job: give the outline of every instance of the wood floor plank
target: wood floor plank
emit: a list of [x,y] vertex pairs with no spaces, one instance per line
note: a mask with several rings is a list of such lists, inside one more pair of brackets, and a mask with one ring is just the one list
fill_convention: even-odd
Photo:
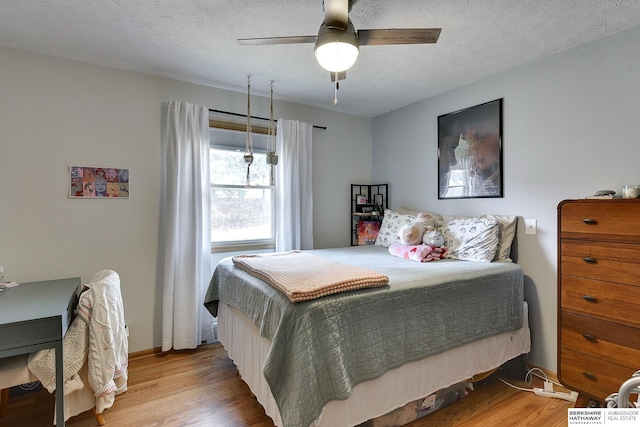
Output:
[[[273,423],[252,395],[247,385],[240,380],[236,368],[221,345],[216,343],[193,350],[155,354],[150,352],[130,357],[128,391],[118,396],[113,407],[105,411],[106,427],[154,426],[229,427],[273,427]],[[567,409],[573,407],[572,403],[561,400],[540,397],[528,392],[518,391],[496,380],[484,385],[478,385],[464,398],[453,404],[412,423],[406,427],[536,426],[563,427],[567,425]],[[54,398],[44,390],[36,393],[10,398],[8,416],[0,419],[0,427],[15,427],[52,426]],[[89,411],[67,420],[68,427],[96,427],[96,420]],[[517,384],[525,387],[540,386],[539,382],[533,385]]]

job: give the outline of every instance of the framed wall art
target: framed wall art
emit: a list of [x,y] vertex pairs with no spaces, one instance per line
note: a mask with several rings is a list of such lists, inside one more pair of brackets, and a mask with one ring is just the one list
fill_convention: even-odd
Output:
[[368,203],[367,198],[367,196],[363,194],[357,194],[356,197],[356,204],[359,205],[363,205]]
[[74,198],[129,198],[129,169],[105,167],[69,166],[69,197]]
[[502,98],[476,106],[439,116],[438,121],[438,199],[473,198],[496,198],[503,197],[503,173],[502,136],[503,132],[502,115]]
[[380,209],[380,212],[383,212],[384,204],[384,198],[382,194],[375,194],[374,197],[374,204],[376,207],[376,208]]

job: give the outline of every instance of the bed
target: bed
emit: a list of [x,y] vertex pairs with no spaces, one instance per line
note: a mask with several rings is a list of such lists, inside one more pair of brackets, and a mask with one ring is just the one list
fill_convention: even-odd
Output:
[[240,375],[277,426],[288,427],[329,426],[353,426],[383,415],[405,404],[492,369],[530,350],[530,339],[527,317],[527,306],[523,296],[523,273],[520,265],[509,262],[472,262],[449,259],[422,263],[391,256],[387,247],[369,245],[308,251],[314,255],[382,273],[390,279],[387,286],[339,293],[307,301],[293,303],[280,291],[236,266],[230,257],[221,261],[214,272],[205,299],[205,306],[218,320],[218,337],[239,369]]

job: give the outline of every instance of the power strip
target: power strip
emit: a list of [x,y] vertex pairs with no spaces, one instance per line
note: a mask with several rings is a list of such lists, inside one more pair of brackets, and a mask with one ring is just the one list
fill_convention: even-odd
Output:
[[537,396],[556,398],[566,400],[575,403],[579,394],[578,392],[572,391],[570,393],[555,391],[548,391],[544,389],[540,388],[533,388],[534,394],[539,395]]

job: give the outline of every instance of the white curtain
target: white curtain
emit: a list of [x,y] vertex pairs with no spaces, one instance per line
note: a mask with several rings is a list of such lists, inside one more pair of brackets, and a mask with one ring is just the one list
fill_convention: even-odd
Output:
[[213,339],[213,319],[203,306],[204,295],[211,275],[210,234],[210,197],[208,109],[185,102],[172,101],[167,105],[166,125],[163,135],[163,153],[165,157],[163,208],[161,243],[164,247],[163,307],[162,326],[162,350],[196,348],[202,341]]
[[279,160],[277,175],[277,218],[276,251],[287,251],[297,249],[313,249],[313,206],[312,183],[312,125],[298,121],[279,119],[277,123],[277,136],[276,141]]

